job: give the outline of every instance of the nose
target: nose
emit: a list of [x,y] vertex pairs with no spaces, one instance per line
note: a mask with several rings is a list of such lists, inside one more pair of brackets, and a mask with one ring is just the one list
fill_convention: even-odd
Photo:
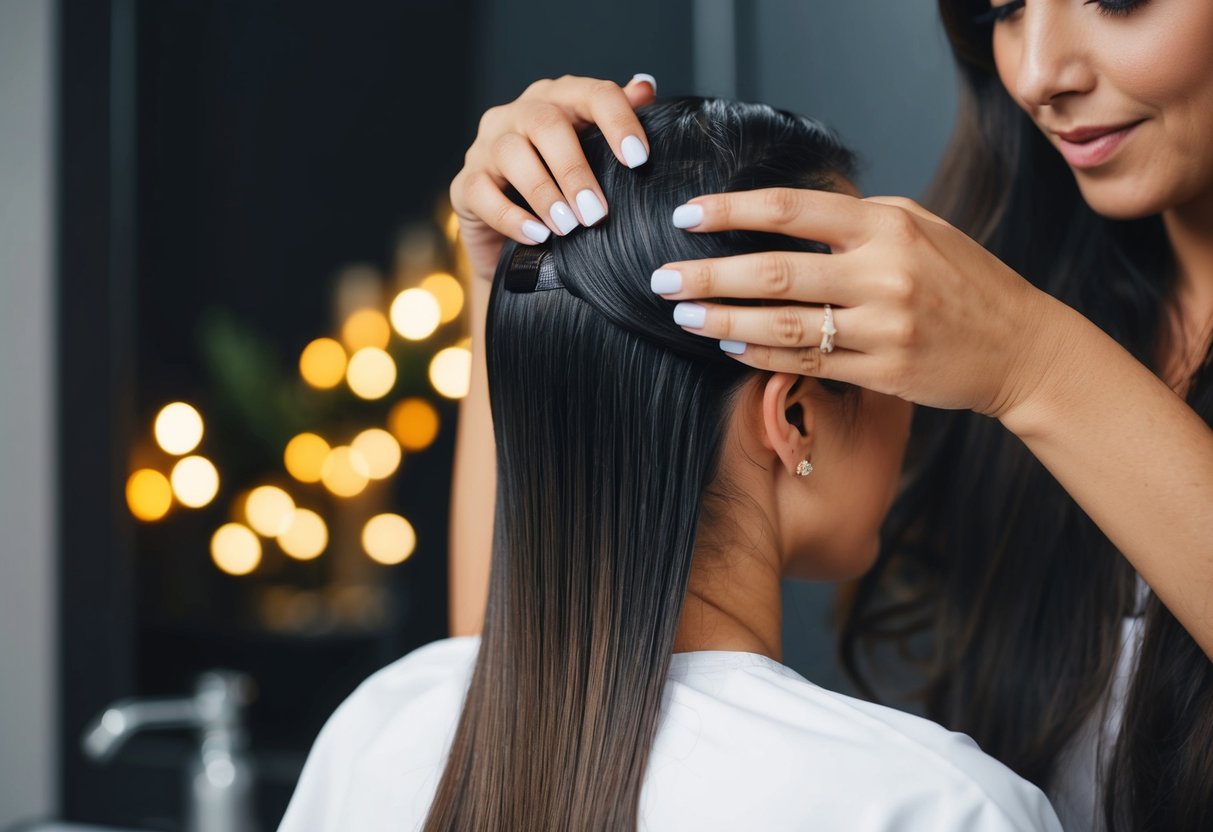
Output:
[[1075,26],[1068,4],[1032,3],[1025,7],[1022,25],[1021,53],[1015,82],[1017,96],[1027,104],[1040,107],[1055,105],[1061,98],[1090,92],[1094,87],[1096,77],[1085,50],[1081,30]]

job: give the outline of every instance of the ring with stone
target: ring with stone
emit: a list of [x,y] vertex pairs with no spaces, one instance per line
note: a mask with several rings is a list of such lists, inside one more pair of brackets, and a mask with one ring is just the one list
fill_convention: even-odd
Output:
[[821,328],[822,338],[820,346],[821,353],[831,353],[834,349],[834,337],[837,333],[837,329],[834,323],[833,313],[830,304],[824,305],[824,319]]

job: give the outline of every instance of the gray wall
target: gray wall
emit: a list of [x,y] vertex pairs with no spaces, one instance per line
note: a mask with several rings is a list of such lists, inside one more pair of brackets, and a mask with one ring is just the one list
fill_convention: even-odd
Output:
[[752,43],[740,59],[750,62],[751,81],[760,100],[819,118],[839,131],[867,163],[861,183],[865,194],[893,194],[918,197],[931,178],[952,127],[955,113],[955,75],[947,42],[937,16],[935,0],[846,0],[759,0],[753,4],[754,14]]
[[52,407],[54,376],[52,236],[53,186],[53,30],[55,6],[52,0],[5,0],[0,3],[0,829],[17,819],[52,814],[56,799],[54,783],[55,705],[53,573],[54,569]]

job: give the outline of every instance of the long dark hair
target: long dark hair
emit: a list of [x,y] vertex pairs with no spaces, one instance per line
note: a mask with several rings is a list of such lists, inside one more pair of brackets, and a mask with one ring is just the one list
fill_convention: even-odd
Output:
[[622,830],[637,826],[638,803],[697,536],[710,531],[711,502],[725,484],[717,480],[719,451],[731,399],[751,371],[723,355],[714,341],[690,336],[672,323],[670,304],[648,290],[650,273],[665,262],[785,247],[822,250],[820,245],[749,233],[696,235],[672,228],[673,208],[698,194],[774,186],[824,188],[850,175],[851,154],[815,122],[764,106],[701,99],[677,99],[651,105],[638,112],[652,147],[651,162],[632,172],[620,166],[597,130],[581,140],[612,211],[602,224],[547,243],[564,289],[517,294],[503,288],[502,271],[516,248],[508,244],[492,291],[485,338],[498,468],[497,500],[490,590],[482,643],[449,759],[426,824],[426,830]]
[[[859,582],[844,609],[842,653],[849,671],[865,684],[871,675],[872,647],[893,641],[926,666],[924,701],[929,716],[972,736],[989,752],[1044,789],[1057,773],[1060,753],[1088,719],[1103,719],[1098,707],[1120,656],[1123,617],[1138,612],[1133,569],[1041,464],[1002,425],[981,416],[923,410],[916,415],[912,453],[919,464],[886,524],[886,545],[875,569]],[[1177,271],[1160,217],[1119,222],[1099,216],[1087,205],[1063,160],[1006,92],[994,69],[990,28],[973,22],[989,5],[987,0],[940,0],[940,11],[960,68],[962,95],[958,125],[928,201],[933,209],[981,242],[1022,275],[1091,319],[1145,364],[1157,371],[1160,348],[1176,336],[1167,326]],[[1213,664],[1172,615],[1152,596],[1146,605],[1144,641],[1102,785],[1103,810],[1109,830],[1213,829]],[[1189,387],[1188,401],[1207,421],[1213,420],[1213,380],[1208,359]]]

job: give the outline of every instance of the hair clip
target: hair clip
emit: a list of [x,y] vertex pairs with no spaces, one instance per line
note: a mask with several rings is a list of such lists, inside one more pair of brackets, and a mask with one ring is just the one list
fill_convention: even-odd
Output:
[[532,246],[516,248],[510,258],[504,277],[506,290],[516,293],[527,293],[565,288],[559,276],[550,250]]

